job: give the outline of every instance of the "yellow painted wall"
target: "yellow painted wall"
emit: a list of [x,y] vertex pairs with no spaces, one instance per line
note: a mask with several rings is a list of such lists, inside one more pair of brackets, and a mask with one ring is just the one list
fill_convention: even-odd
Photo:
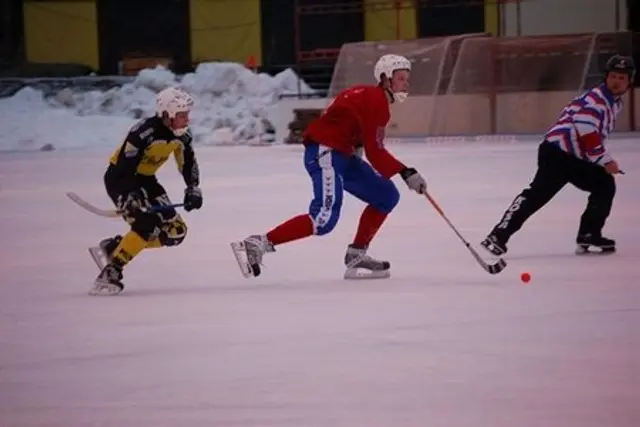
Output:
[[24,13],[26,56],[28,61],[42,63],[72,63],[88,65],[97,70],[99,65],[98,39],[96,1],[49,1],[45,2],[27,1],[24,4]]
[[489,33],[494,36],[499,36],[498,8],[500,7],[499,0],[485,0],[485,32]]
[[191,53],[193,62],[200,62],[216,60],[238,62],[245,64],[251,55],[255,56],[256,64],[260,65],[262,61],[261,42],[261,31],[260,0],[191,0],[190,5],[191,37]]
[[393,40],[398,38],[398,30],[397,20],[399,16],[400,40],[413,39],[417,37],[417,30],[416,11],[410,0],[401,0],[402,6],[396,10],[394,7],[396,0],[365,0],[364,18],[365,22],[365,39],[368,41]]

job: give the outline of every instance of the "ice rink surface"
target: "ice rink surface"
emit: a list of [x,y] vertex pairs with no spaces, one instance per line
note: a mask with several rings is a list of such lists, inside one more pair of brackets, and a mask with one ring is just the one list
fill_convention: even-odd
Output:
[[[265,258],[264,276],[252,280],[242,279],[228,242],[259,232],[307,209],[311,187],[303,168],[299,146],[198,148],[205,200],[204,209],[185,214],[190,233],[182,247],[146,251],[125,270],[125,291],[117,297],[91,297],[86,294],[98,272],[86,249],[100,239],[126,230],[124,221],[93,216],[64,197],[65,191],[75,191],[98,206],[110,207],[101,178],[111,148],[78,151],[0,155],[0,220],[3,225],[0,276],[0,427],[168,427],[253,426],[294,427],[636,427],[640,425],[640,196],[640,142],[631,139],[610,141],[610,148],[628,174],[618,178],[618,192],[605,234],[619,241],[616,255],[579,257],[573,254],[576,229],[587,195],[569,185],[510,241],[507,269],[493,277],[481,269],[425,199],[410,193],[396,177],[403,197],[371,248],[371,254],[392,261],[391,280],[349,282],[342,280],[344,248],[351,241],[363,203],[346,197],[341,222],[331,235],[283,246]],[[427,176],[431,192],[460,231],[476,246],[535,172],[536,143],[484,143],[428,145],[396,143],[389,148]],[[171,159],[158,176],[177,202],[182,198],[183,185]],[[533,280],[525,286],[518,278],[526,270]]]

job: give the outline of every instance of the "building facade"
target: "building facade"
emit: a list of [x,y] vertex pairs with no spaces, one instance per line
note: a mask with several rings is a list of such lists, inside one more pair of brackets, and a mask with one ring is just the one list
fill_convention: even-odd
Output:
[[[8,0],[4,3],[11,18],[1,32],[3,51],[12,53],[17,51],[18,32],[23,32],[24,59],[33,63],[63,63],[82,64],[104,74],[123,73],[123,62],[140,57],[167,64],[177,72],[189,71],[199,62],[218,61],[249,62],[267,69],[318,62],[331,65],[341,46],[350,42],[407,39],[477,33],[505,36],[629,30],[638,31],[640,2],[624,0],[347,0],[339,2],[335,0],[159,0],[155,2],[140,0]],[[21,14],[22,20],[13,19]]]
[[452,7],[450,1],[434,0],[353,0],[342,2],[331,0],[161,0],[154,2],[135,0],[24,0],[22,7],[24,30],[24,52],[27,61],[37,63],[73,63],[86,65],[104,74],[113,74],[122,71],[122,59],[137,57],[166,58],[178,72],[189,69],[199,62],[212,61],[246,62],[251,58],[257,66],[283,66],[297,63],[301,52],[320,50],[338,50],[343,43],[367,40],[407,39],[485,31],[491,20],[486,19],[487,8],[484,0],[462,0]]

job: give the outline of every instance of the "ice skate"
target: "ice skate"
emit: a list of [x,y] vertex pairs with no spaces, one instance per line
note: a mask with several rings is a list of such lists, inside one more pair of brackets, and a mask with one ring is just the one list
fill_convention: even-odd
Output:
[[345,257],[346,270],[344,276],[345,279],[371,279],[390,278],[390,263],[387,261],[383,261],[377,260],[367,255],[367,248],[356,248],[349,244]]
[[616,252],[616,244],[615,240],[606,238],[600,235],[590,234],[584,234],[578,236],[576,240],[577,245],[576,254],[580,255],[587,254],[610,254]]
[[232,250],[244,277],[256,277],[260,275],[263,255],[270,252],[276,252],[274,247],[265,236],[253,235],[239,242],[232,242],[231,245]]
[[89,291],[89,295],[115,295],[121,292],[124,288],[122,281],[123,276],[121,268],[113,264],[107,264],[102,270],[96,279],[93,288]]
[[111,261],[111,257],[113,253],[119,244],[122,239],[122,236],[118,235],[112,238],[108,238],[104,239],[99,242],[98,246],[92,247],[88,249],[91,256],[94,261],[100,270],[104,269],[105,266]]
[[501,242],[494,234],[490,234],[481,242],[481,246],[495,256],[499,256],[503,255],[507,253],[507,249],[506,244]]

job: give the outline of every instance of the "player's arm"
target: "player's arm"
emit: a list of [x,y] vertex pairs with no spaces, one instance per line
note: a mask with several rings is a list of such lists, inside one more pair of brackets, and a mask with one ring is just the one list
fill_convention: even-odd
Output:
[[187,187],[198,187],[200,182],[199,171],[198,164],[192,144],[192,140],[190,136],[186,135],[182,138],[183,145],[175,151],[174,155],[178,169],[182,176]]
[[184,206],[185,210],[189,211],[193,209],[199,209],[203,202],[202,193],[199,187],[200,181],[198,164],[192,144],[192,139],[189,133],[182,138],[183,144],[173,153],[179,170],[183,177],[186,186],[184,198]]
[[146,146],[147,145],[136,128],[128,133],[122,146],[114,165],[115,173],[114,175],[118,177],[118,192],[123,195],[126,195],[137,189],[136,176],[138,167],[143,157]]
[[592,162],[603,166],[613,161],[613,160],[604,143],[601,131],[605,118],[605,108],[592,102],[586,102],[573,116],[573,121],[578,137],[579,144],[587,159]]
[[407,185],[411,190],[421,194],[426,193],[426,181],[418,171],[414,168],[406,166],[392,155],[384,146],[385,131],[388,120],[388,113],[384,115],[379,111],[386,112],[387,105],[379,105],[376,110],[375,105],[368,116],[362,118],[361,127],[362,125],[364,152],[374,168],[384,177],[389,178],[399,173]]
[[[385,132],[387,121],[383,115],[374,110],[365,116],[361,118],[362,136],[362,142],[365,154],[373,167],[384,177],[389,178],[401,172],[406,167],[388,151],[384,145]],[[386,104],[383,108],[387,108]]]

